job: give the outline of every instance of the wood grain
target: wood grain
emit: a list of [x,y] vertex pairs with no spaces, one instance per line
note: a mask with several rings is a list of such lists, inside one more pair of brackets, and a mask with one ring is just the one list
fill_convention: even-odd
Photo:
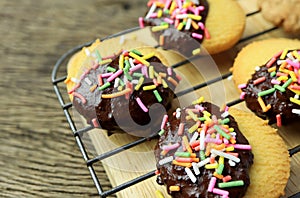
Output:
[[[133,27],[137,26],[137,17],[142,16],[145,12],[142,8],[148,0],[89,0],[85,1],[77,0],[46,0],[42,1],[36,0],[19,1],[1,0],[0,5],[0,92],[0,125],[1,129],[0,136],[0,197],[99,197],[84,161],[76,144],[52,88],[50,75],[54,64],[59,57],[68,50],[80,44],[115,33]],[[237,52],[250,40],[246,42],[239,44],[233,49],[217,55],[213,57],[222,72],[227,72]],[[272,26],[263,20],[260,15],[254,15],[247,23],[245,36]],[[115,184],[117,177],[111,178],[111,182],[100,162],[95,166],[96,172],[104,189],[111,189],[111,183]],[[255,11],[255,0],[239,0],[246,12]],[[299,178],[299,154],[292,159],[293,174],[294,178]],[[299,139],[284,135],[283,136],[289,148],[299,144]],[[254,39],[260,39],[268,37],[276,37],[280,36],[289,37],[279,29],[268,34]],[[290,185],[294,187],[289,192],[299,191],[299,183],[294,179]],[[132,193],[132,187],[125,191]],[[151,182],[155,182],[155,178],[150,178]],[[233,92],[232,86],[227,87]],[[136,184],[138,189],[142,184]]]

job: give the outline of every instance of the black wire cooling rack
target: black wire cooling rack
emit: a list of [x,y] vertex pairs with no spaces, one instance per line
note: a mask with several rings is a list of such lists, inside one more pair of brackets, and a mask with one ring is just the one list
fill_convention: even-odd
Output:
[[[74,117],[71,115],[70,110],[73,106],[71,102],[66,102],[62,93],[62,89],[66,89],[59,85],[64,83],[64,81],[67,77],[66,73],[61,77],[57,77],[62,67],[65,67],[64,63],[73,55],[84,47],[91,45],[95,41],[91,41],[78,46],[70,50],[61,56],[57,61],[53,69],[51,77],[54,90],[58,98],[58,101],[61,106],[71,130],[73,133],[76,142],[81,152],[96,188],[100,197],[105,198],[118,192],[126,188],[136,184],[154,176],[155,176],[155,170],[151,171],[112,188],[104,191],[100,182],[93,167],[96,163],[113,156],[126,150],[136,146],[145,142],[157,136],[155,135],[148,137],[144,137],[132,142],[122,146],[116,148],[92,158],[90,158],[88,153],[83,142],[81,135],[93,129],[93,126],[82,127],[78,127],[74,121]],[[233,74],[229,72],[223,75],[212,79],[205,82],[176,93],[176,97],[182,96],[192,91],[200,89],[229,77]],[[241,39],[238,43],[241,43],[262,35],[273,31],[277,29],[277,27],[273,27],[257,33],[256,33]],[[134,27],[134,28],[123,31],[119,33],[108,36],[100,40],[102,41],[124,35],[125,34],[137,31],[141,28],[139,27]],[[200,57],[197,54],[188,58],[171,66],[174,68],[179,67],[196,59]],[[297,146],[288,150],[291,157],[292,156],[300,151],[300,145]],[[237,99],[227,103],[227,106],[233,106],[243,101],[242,99]],[[289,197],[290,198],[300,198],[300,192],[299,192]],[[246,18],[247,17],[254,15],[261,11],[257,11],[246,14]]]

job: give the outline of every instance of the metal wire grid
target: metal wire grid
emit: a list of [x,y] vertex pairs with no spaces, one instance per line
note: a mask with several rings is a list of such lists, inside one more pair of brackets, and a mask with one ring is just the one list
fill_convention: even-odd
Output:
[[[58,98],[59,103],[61,106],[65,115],[66,119],[75,138],[75,140],[81,152],[96,188],[100,197],[103,198],[116,193],[126,188],[136,184],[154,176],[155,176],[155,170],[149,172],[112,188],[108,190],[104,191],[94,169],[93,165],[98,162],[126,150],[143,143],[156,136],[157,135],[153,135],[149,137],[141,138],[135,141],[101,154],[93,158],[90,158],[82,141],[81,134],[89,131],[93,129],[93,126],[90,126],[78,129],[76,125],[70,112],[70,108],[73,106],[71,102],[65,102],[59,86],[59,84],[64,82],[67,77],[67,75],[61,77],[57,77],[60,69],[64,62],[73,55],[84,47],[91,45],[95,41],[90,41],[74,48],[70,50],[60,57],[57,61],[53,69],[51,77],[54,91]],[[176,93],[176,97],[182,96],[186,94],[227,78],[233,74],[230,72],[218,77]],[[256,33],[241,39],[238,43],[241,43],[277,29],[277,27],[273,27],[257,33]],[[111,35],[101,39],[101,41],[116,37],[139,30],[139,27],[134,27],[134,28],[126,30],[116,34]],[[173,68],[179,67],[196,59],[200,57],[196,55],[190,57],[183,61],[172,65]],[[300,152],[300,145],[288,150],[291,157],[294,153]],[[233,106],[243,101],[240,98],[235,100],[227,103],[227,106]],[[261,11],[256,11],[246,14],[246,18],[247,17],[254,15]],[[289,197],[290,198],[300,198],[300,192],[299,192]]]

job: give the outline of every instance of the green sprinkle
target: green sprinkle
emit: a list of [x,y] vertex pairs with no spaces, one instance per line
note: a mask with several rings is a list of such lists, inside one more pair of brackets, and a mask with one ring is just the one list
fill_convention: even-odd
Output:
[[285,88],[284,88],[281,86],[276,84],[275,86],[274,84],[274,88],[278,89],[280,92],[285,92]]
[[166,14],[169,14],[170,10],[168,9],[164,10],[165,15]]
[[175,152],[175,154],[173,155],[180,157],[189,157],[192,155],[188,152]]
[[107,69],[108,72],[115,72],[116,70],[116,69],[110,66],[108,66]]
[[273,77],[276,75],[276,71],[274,71],[270,73],[270,76]]
[[118,77],[120,85],[123,86],[126,84],[119,78]]
[[258,93],[258,96],[263,96],[273,93],[275,90],[275,88],[270,88],[272,89],[265,90]]
[[204,117],[200,117],[199,120],[202,121],[206,121],[206,118]]
[[293,81],[292,78],[289,78],[282,86],[283,88],[287,88],[292,82]]
[[237,181],[232,181],[220,183],[218,183],[218,187],[221,188],[234,187],[238,186],[242,186],[244,185],[244,181],[242,180],[235,180]]
[[124,71],[127,71],[128,72],[130,68],[130,65],[129,60],[125,60],[125,66]]
[[135,49],[134,49],[130,51],[137,55],[142,56],[142,53]]
[[222,175],[222,173],[224,168],[224,164],[219,164],[217,169],[216,172],[221,175]]
[[135,77],[143,77],[144,75],[143,74],[138,72],[134,72],[132,75]]
[[201,151],[199,152],[201,161],[205,160],[206,158],[205,154],[203,150],[199,150]]
[[158,102],[161,102],[162,100],[162,99],[158,91],[156,90],[153,91],[153,92]]
[[214,129],[221,135],[224,137],[229,140],[230,139],[230,135],[229,135],[221,129],[218,125],[214,125]]
[[219,123],[223,125],[229,123],[230,121],[230,119],[228,118],[224,118],[226,119],[221,120]]
[[160,24],[161,26],[166,25],[170,25],[166,22],[161,22]]
[[103,90],[107,88],[111,85],[110,82],[106,82],[105,84],[100,87],[99,86],[99,90]]
[[102,58],[100,54],[99,50],[95,49],[97,50],[95,51],[96,53],[96,55],[99,63],[100,62],[102,61]]
[[124,73],[126,77],[129,81],[132,81],[132,78],[128,72],[128,71],[125,70]]
[[162,136],[165,132],[165,130],[163,129],[161,129],[158,134],[160,136]]

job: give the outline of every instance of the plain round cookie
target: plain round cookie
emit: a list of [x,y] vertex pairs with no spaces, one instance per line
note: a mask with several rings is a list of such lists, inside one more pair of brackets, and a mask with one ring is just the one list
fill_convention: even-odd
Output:
[[258,0],[257,3],[258,6],[261,11],[263,17],[277,26],[281,26],[286,32],[293,33],[300,33],[300,0],[283,0],[285,1],[279,0]]
[[252,146],[252,151],[254,155],[254,162],[250,170],[250,184],[244,197],[247,198],[259,197],[270,198],[279,197],[283,195],[290,173],[290,160],[288,150],[282,138],[277,134],[277,130],[269,126],[267,122],[257,117],[250,113],[232,108],[229,109],[230,114],[234,117],[238,124],[239,128]]
[[236,0],[208,0],[209,6],[209,10],[205,25],[210,35],[211,39],[204,39],[202,44],[205,49],[211,54],[216,54],[229,49],[233,47],[237,43],[241,37],[244,31],[246,18],[243,10],[239,4]]
[[255,67],[265,65],[267,61],[271,59],[274,54],[281,50],[286,48],[291,49],[300,49],[300,41],[295,39],[279,38],[273,38],[269,39],[256,41],[244,47],[238,54],[233,64],[233,79],[236,85],[236,86],[240,84],[246,83],[250,78],[251,80],[251,76],[255,71]]

